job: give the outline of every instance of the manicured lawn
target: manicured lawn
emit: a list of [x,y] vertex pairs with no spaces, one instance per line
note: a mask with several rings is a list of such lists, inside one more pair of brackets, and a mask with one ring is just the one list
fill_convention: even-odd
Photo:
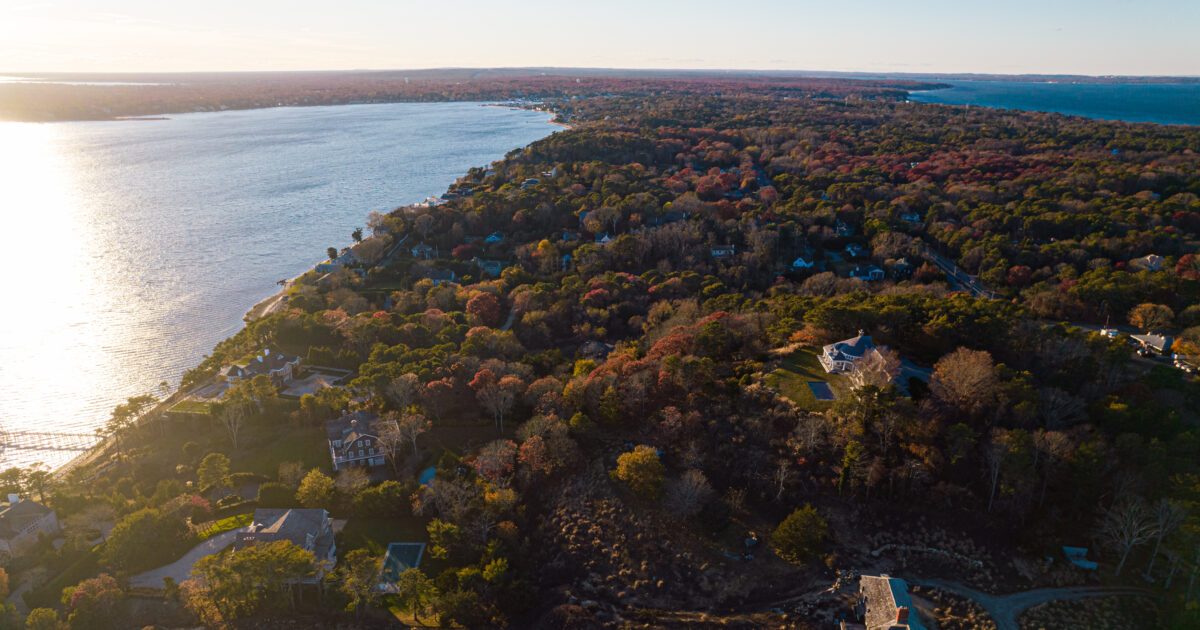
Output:
[[[426,542],[428,538],[423,518],[411,517],[389,519],[381,518],[351,518],[338,536],[338,550],[339,556],[354,549],[365,548],[373,554],[382,556],[386,552],[388,544],[395,542]],[[429,558],[427,550],[422,560],[422,567]]]
[[231,457],[231,469],[236,472],[250,472],[260,474],[273,479],[277,476],[280,464],[284,462],[300,461],[305,469],[318,468],[329,469],[331,465],[326,436],[323,431],[313,428],[291,428],[269,434],[241,440],[244,445],[259,443],[263,446],[256,448],[244,448],[238,453]]
[[233,530],[250,524],[253,519],[253,513],[246,513],[224,518],[210,523],[208,527],[200,533],[199,540],[203,541],[224,532]]
[[767,376],[765,380],[767,386],[772,387],[797,404],[800,408],[811,411],[823,411],[829,408],[831,402],[817,400],[808,384],[810,382],[826,382],[832,384],[842,376],[825,373],[817,358],[817,350],[810,348],[805,348],[793,352],[782,359],[781,367]]
[[168,412],[200,414],[205,414],[209,413],[210,403],[203,402],[192,400],[183,400],[172,406]]

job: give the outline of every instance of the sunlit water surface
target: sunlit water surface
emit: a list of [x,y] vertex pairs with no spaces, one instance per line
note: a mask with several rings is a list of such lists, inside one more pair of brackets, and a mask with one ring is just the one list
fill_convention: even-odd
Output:
[[[327,247],[348,245],[351,230],[365,224],[365,215],[440,194],[470,167],[484,165],[555,130],[546,114],[466,103],[361,105],[188,114],[165,120],[57,123],[0,123],[0,244],[6,275],[0,312],[0,422],[7,431],[93,432],[126,397],[154,391],[163,380],[174,384],[221,340],[237,332],[247,309],[277,290],[276,281],[300,274],[322,258]],[[61,464],[75,453],[7,449],[0,465]]]

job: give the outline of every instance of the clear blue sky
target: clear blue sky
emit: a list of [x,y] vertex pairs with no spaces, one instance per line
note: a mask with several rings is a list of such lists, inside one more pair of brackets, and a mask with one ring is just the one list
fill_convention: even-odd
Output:
[[710,1],[668,2],[649,0],[487,2],[471,0],[53,0],[1,0],[0,5],[0,71],[192,71],[534,66],[812,70],[886,72],[946,72],[1200,75],[1200,0],[1008,0],[940,0]]

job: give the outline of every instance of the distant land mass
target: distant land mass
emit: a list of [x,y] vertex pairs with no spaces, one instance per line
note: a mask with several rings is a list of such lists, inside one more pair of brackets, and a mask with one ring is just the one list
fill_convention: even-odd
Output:
[[910,91],[949,87],[942,83],[888,78],[857,79],[805,76],[795,73],[535,68],[443,69],[329,72],[168,73],[0,73],[0,121],[110,120],[123,117],[283,106],[304,106],[358,103],[468,101],[553,98],[656,93],[709,93],[736,89],[742,93],[797,98],[853,98],[903,101]]

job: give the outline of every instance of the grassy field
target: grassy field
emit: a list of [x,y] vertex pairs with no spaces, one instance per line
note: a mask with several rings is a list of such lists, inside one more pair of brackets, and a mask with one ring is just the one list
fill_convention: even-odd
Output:
[[781,367],[767,376],[765,380],[767,386],[772,387],[797,404],[800,408],[811,411],[823,411],[828,409],[832,403],[828,401],[817,401],[807,382],[827,382],[833,385],[841,376],[826,373],[818,361],[816,349],[804,348],[793,352],[782,359]]
[[241,442],[248,445],[257,443],[265,446],[243,450],[232,457],[231,470],[256,473],[273,479],[277,476],[280,464],[284,462],[300,461],[305,469],[321,468],[327,471],[332,467],[326,437],[323,430],[316,428],[290,428],[268,435],[245,436]]

